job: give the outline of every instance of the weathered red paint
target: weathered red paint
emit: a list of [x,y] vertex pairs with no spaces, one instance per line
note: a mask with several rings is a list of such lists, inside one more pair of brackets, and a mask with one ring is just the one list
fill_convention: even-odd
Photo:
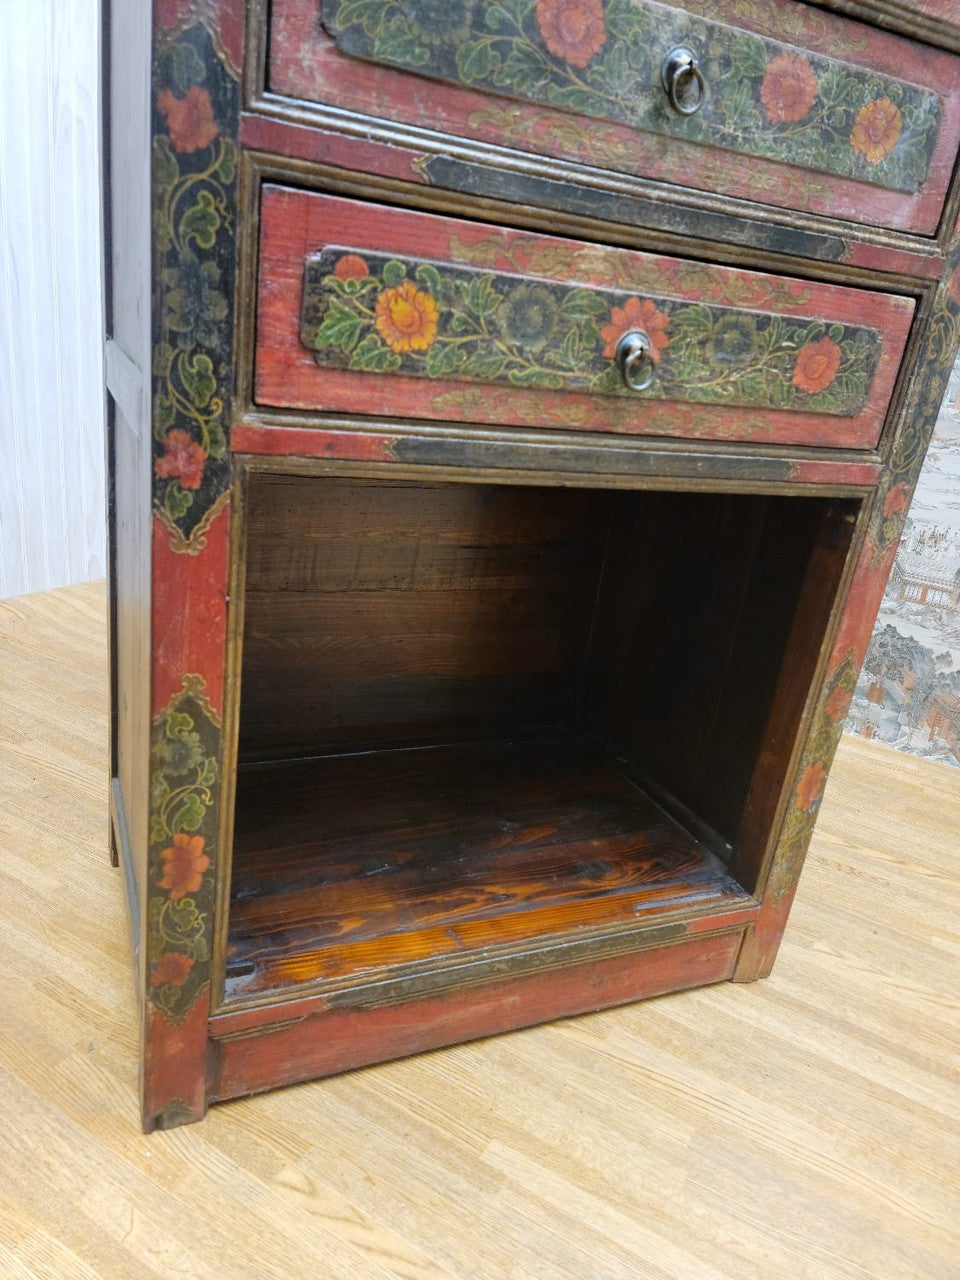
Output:
[[943,269],[944,260],[941,253],[932,251],[923,253],[866,243],[852,238],[846,238],[846,250],[843,260],[851,265],[889,274],[898,274],[932,280],[938,279]]
[[686,0],[679,6],[707,17],[921,84],[936,90],[944,100],[942,123],[926,184],[915,194],[891,191],[867,183],[813,173],[719,148],[712,148],[449,85],[344,56],[318,23],[316,6],[298,0],[272,0],[269,80],[274,91],[291,97],[349,109],[450,134],[607,167],[712,192],[717,191],[770,204],[927,234],[936,231],[960,135],[960,61],[945,52],[788,0],[772,5],[743,5],[734,0]]
[[842,484],[872,486],[878,481],[881,471],[881,464],[873,462],[855,462],[824,460],[800,460],[792,464],[791,479],[802,483],[823,484]]
[[251,114],[243,114],[240,121],[240,141],[244,147],[277,155],[424,184],[425,179],[419,166],[426,154],[407,148],[332,133],[284,121]]
[[733,981],[752,981],[769,975],[775,961],[795,895],[795,886],[776,900],[769,892],[763,899],[761,909],[752,926],[746,930],[733,977]]
[[276,456],[286,455],[317,458],[325,457],[357,461],[385,461],[391,459],[391,447],[395,441],[395,437],[364,432],[329,431],[319,427],[279,427],[247,422],[237,426],[232,433],[231,446],[235,453]]
[[245,12],[245,0],[155,0],[155,24],[157,30],[171,30],[178,26],[186,26],[194,22],[203,22],[217,38],[233,69],[237,72],[242,65],[244,38]]
[[204,693],[217,717],[222,714],[223,700],[229,548],[229,507],[224,507],[211,524],[202,550],[190,555],[172,548],[170,529],[155,516],[153,530],[152,561],[153,588],[152,609],[153,656],[151,714],[158,715],[181,690],[184,675],[200,675],[205,683]]
[[[328,1010],[270,1032],[219,1041],[208,1100],[220,1100],[300,1080],[327,1075],[437,1047],[628,1002],[669,991],[724,980],[732,975],[743,932],[739,929],[726,935],[701,937],[543,974],[529,975],[370,1010]],[[215,1017],[210,1023],[211,1036],[222,1034],[225,1024]]]
[[[263,405],[450,420],[556,427],[629,434],[655,434],[856,448],[876,445],[897,374],[915,304],[913,299],[704,264],[691,282],[691,265],[684,260],[605,247],[315,193],[269,186],[262,197],[256,398]],[[668,296],[872,326],[883,335],[883,353],[863,411],[848,417],[828,417],[817,413],[685,404],[679,412],[670,402],[488,386],[441,379],[430,380],[319,368],[299,339],[304,260],[328,244],[447,261],[470,260],[482,244],[484,267],[513,274],[623,288],[623,280],[644,272]]]
[[859,561],[829,663],[829,671],[833,672],[850,657],[858,668],[863,662],[896,553],[896,543],[887,548],[883,555],[878,555],[872,539],[868,538]]
[[152,1129],[164,1110],[172,1104],[184,1104],[199,1120],[206,1112],[206,1082],[203,1067],[207,1050],[209,1013],[209,987],[206,987],[181,1024],[172,1026],[157,1009],[147,1008],[144,1035],[143,1092],[143,1122],[146,1129]]

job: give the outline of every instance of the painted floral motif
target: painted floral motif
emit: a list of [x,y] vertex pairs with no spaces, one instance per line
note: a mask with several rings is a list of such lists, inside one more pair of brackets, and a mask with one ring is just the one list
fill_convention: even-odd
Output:
[[218,135],[219,130],[215,120],[209,92],[195,85],[188,90],[185,98],[177,98],[167,89],[162,90],[157,97],[158,108],[165,118],[172,146],[177,152],[188,154],[208,147]]
[[560,313],[557,301],[549,287],[542,285],[520,285],[507,294],[497,313],[497,323],[506,342],[521,349],[535,354],[543,350],[556,331]]
[[577,68],[584,68],[605,43],[606,33],[602,0],[537,0],[535,12],[540,34],[547,49],[556,57]]
[[[926,179],[942,110],[937,94],[867,69],[817,54],[807,56],[758,34],[643,0],[500,0],[495,4],[442,3],[429,0],[324,0],[321,19],[344,53],[435,78],[641,130],[647,163],[657,135],[670,135],[707,146],[724,148],[828,175],[869,181],[893,190],[916,192]],[[687,118],[670,111],[660,87],[660,65],[666,49],[685,44],[699,54],[708,90],[701,110]],[[566,152],[615,153],[622,164],[638,143],[585,130],[570,120],[568,141],[553,137]],[[543,126],[562,133],[562,119]]]
[[178,988],[182,988],[189,978],[194,962],[192,958],[184,954],[175,952],[164,952],[150,970],[150,982],[152,986],[157,988],[167,986]]
[[237,86],[217,59],[207,29],[197,24],[159,47],[155,67],[153,169],[153,234],[157,252],[153,366],[154,504],[180,550],[198,550],[207,524],[225,499],[229,475],[227,432],[232,351],[233,257],[237,148],[232,136],[238,101]]
[[632,330],[643,330],[650,339],[650,357],[655,363],[659,361],[661,354],[669,345],[670,340],[666,332],[670,320],[665,312],[658,310],[653,300],[630,297],[622,307],[612,307],[609,323],[601,329],[601,337],[604,343],[603,354],[609,359],[614,358],[620,338]]
[[883,161],[895,147],[902,129],[902,115],[897,105],[885,96],[866,104],[858,111],[850,139],[852,148],[863,155],[869,164],[876,165]]
[[825,783],[827,771],[822,761],[817,761],[805,768],[797,789],[796,800],[798,807],[806,812],[811,811],[820,801]]
[[805,344],[798,353],[792,381],[800,390],[812,395],[822,392],[833,382],[839,370],[843,354],[839,345],[829,337],[823,337],[816,341]]
[[151,999],[172,1022],[183,1018],[208,974],[210,917],[213,887],[210,851],[215,835],[219,740],[219,729],[200,691],[201,683],[197,678],[186,677],[182,694],[153,724],[151,750],[150,894],[147,945]]
[[[909,505],[960,344],[960,298],[951,287],[960,274],[960,242],[953,243],[942,283],[937,290],[923,364],[919,367],[872,516],[867,541],[867,562],[874,573],[885,579],[903,529]],[[783,828],[769,890],[775,902],[795,884],[813,829],[817,809],[805,805],[813,794],[812,781],[817,764],[827,773],[843,728],[843,716],[855,689],[862,656],[854,647],[835,655],[836,670],[828,680],[804,755],[794,801]]]
[[909,506],[909,497],[906,484],[901,483],[892,488],[886,495],[882,508],[884,517],[892,517],[906,511]]
[[204,466],[208,455],[206,451],[183,430],[173,429],[166,433],[163,442],[163,455],[156,460],[154,467],[155,474],[162,478],[175,478],[183,490],[197,490],[202,482]]
[[164,875],[158,885],[169,892],[171,900],[179,901],[189,893],[196,892],[201,886],[203,874],[210,866],[210,860],[204,852],[204,840],[202,836],[191,836],[182,831],[173,835],[173,844],[162,851],[161,856],[164,868]]
[[760,96],[768,121],[774,124],[794,123],[807,115],[816,100],[818,92],[817,79],[807,58],[791,54],[780,54],[772,60],[768,66],[760,87]]
[[550,390],[584,391],[604,395],[637,395],[625,389],[614,359],[618,340],[629,330],[644,330],[650,339],[657,374],[645,397],[667,400],[851,414],[862,409],[881,352],[879,335],[871,329],[788,316],[499,274],[461,266],[330,247],[306,262],[301,338],[322,365],[334,368],[482,382]]
[[380,293],[376,302],[375,328],[391,350],[398,353],[428,350],[435,338],[437,330],[438,308],[435,298],[409,281],[404,282]]
[[346,254],[338,260],[335,270],[337,277],[342,280],[361,280],[369,276],[369,270],[364,259],[360,255]]

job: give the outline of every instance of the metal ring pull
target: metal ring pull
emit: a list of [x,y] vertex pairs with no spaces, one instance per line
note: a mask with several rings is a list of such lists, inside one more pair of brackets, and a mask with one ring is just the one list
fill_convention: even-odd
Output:
[[[673,49],[666,57],[661,68],[661,80],[671,106],[678,113],[685,116],[694,115],[703,104],[705,93],[705,81],[692,51],[682,46]],[[695,96],[690,97],[693,86],[695,86]]]
[[615,359],[625,385],[628,389],[639,392],[648,389],[654,380],[655,368],[652,352],[652,344],[647,334],[639,330],[634,330],[623,335],[618,342],[615,354]]

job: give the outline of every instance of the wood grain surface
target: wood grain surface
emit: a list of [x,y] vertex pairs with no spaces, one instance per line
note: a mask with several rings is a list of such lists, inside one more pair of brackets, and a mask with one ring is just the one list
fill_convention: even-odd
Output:
[[[258,405],[428,419],[582,430],[627,435],[656,435],[869,449],[877,443],[896,378],[915,306],[909,297],[703,263],[518,231],[511,228],[267,184],[261,198],[255,397]],[[540,383],[496,386],[466,380],[450,370],[427,379],[358,368],[322,368],[300,337],[305,262],[329,246],[348,247],[356,269],[366,271],[367,252],[463,266],[546,283],[565,282],[579,289],[613,289],[630,295],[638,309],[654,296],[733,308],[755,319],[769,314],[820,323],[837,337],[833,325],[863,325],[880,333],[881,354],[865,400],[856,413],[840,417],[820,413],[815,392],[788,409],[704,403],[688,404],[679,413],[676,400],[539,388]],[[619,338],[622,307],[598,318],[605,344],[612,326]],[[710,364],[705,353],[711,337],[698,360]]]
[[624,777],[614,761],[565,734],[465,743],[409,751],[372,752],[246,767],[239,772],[227,970],[227,998],[290,987],[297,982],[349,975],[413,960],[465,954],[491,944],[563,934],[709,898],[746,897],[727,877],[721,864]]
[[107,860],[105,609],[100,583],[0,603],[0,1215],[0,1276],[281,1280],[322,1272],[325,1280],[666,1280],[764,1280],[787,1275],[829,1280],[954,1280],[960,1253],[960,1110],[957,1091],[960,772],[852,739],[841,746],[780,960],[768,982],[698,990],[477,1043],[215,1108],[203,1124],[146,1138],[138,1132],[136,1016],[119,875]]

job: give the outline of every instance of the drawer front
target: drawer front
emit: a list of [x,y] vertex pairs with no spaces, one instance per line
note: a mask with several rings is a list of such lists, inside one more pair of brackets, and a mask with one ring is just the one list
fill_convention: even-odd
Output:
[[[801,4],[693,0],[670,6],[647,0],[442,0],[323,0],[319,23],[316,0],[272,0],[270,87],[287,95],[477,139],[768,203],[926,233],[936,230],[960,134],[960,58]],[[691,51],[697,72],[680,72],[671,100],[670,55],[679,48]]]
[[264,406],[452,421],[858,448],[873,447],[879,438],[914,307],[911,299],[543,236],[336,197],[267,186],[262,204],[256,398]]

